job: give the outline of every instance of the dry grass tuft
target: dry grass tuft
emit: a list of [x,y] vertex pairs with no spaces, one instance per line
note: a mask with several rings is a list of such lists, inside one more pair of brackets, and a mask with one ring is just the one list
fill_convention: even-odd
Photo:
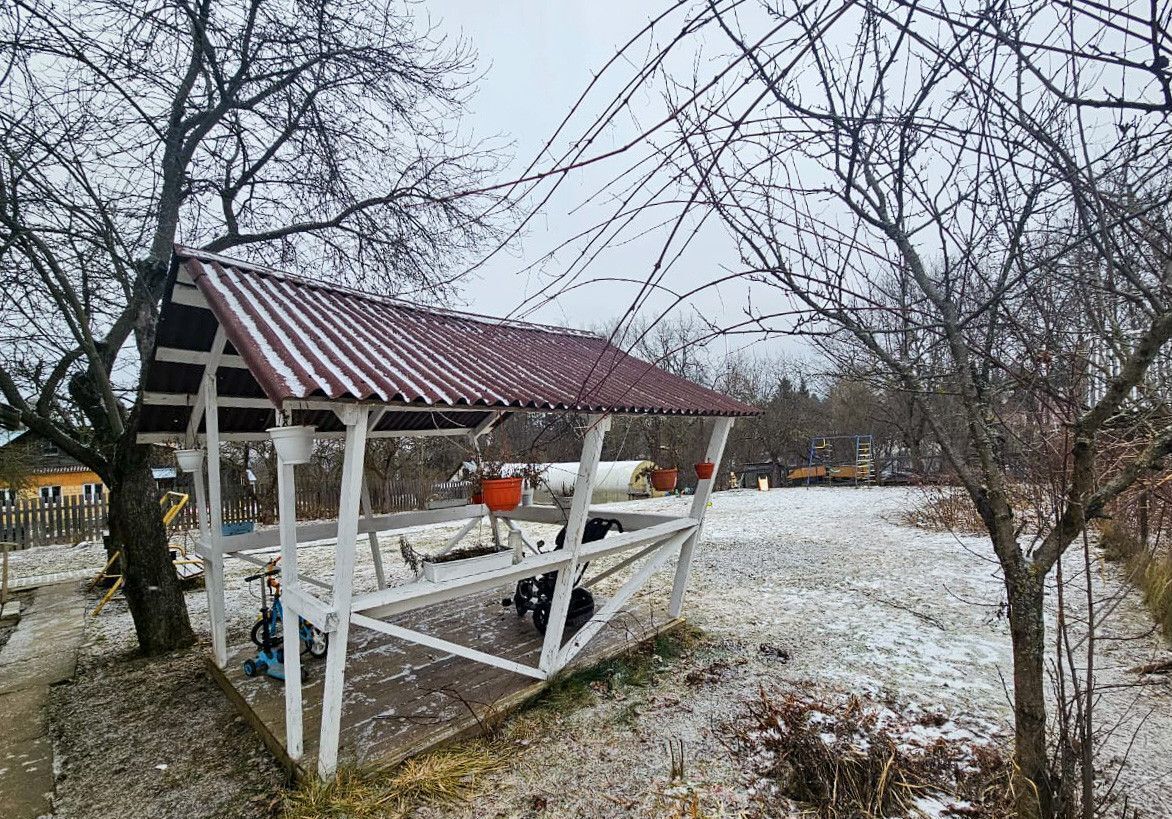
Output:
[[409,816],[420,805],[453,806],[465,803],[478,792],[484,777],[505,767],[505,756],[484,743],[465,743],[410,759],[395,767],[364,770],[343,769],[334,781],[308,780],[286,794],[282,810],[285,819],[392,819]]
[[987,530],[983,521],[977,513],[971,498],[963,488],[955,486],[929,486],[921,488],[915,507],[906,511],[904,515],[905,522],[918,528],[962,534],[985,534]]
[[1172,640],[1172,550],[1163,554],[1145,549],[1126,526],[1113,520],[1107,520],[1099,524],[1099,540],[1106,560],[1122,563],[1129,580],[1141,590],[1145,603],[1165,637]]
[[728,746],[754,776],[753,791],[768,812],[787,812],[787,800],[799,803],[811,814],[827,819],[926,815],[929,800],[936,814],[1001,819],[1011,816],[1010,766],[1004,754],[993,747],[940,738],[924,745],[925,729],[941,723],[928,716],[919,724],[901,723],[894,712],[864,703],[858,697],[824,700],[793,693],[771,696],[762,689],[757,699],[747,704],[745,715],[730,726]]

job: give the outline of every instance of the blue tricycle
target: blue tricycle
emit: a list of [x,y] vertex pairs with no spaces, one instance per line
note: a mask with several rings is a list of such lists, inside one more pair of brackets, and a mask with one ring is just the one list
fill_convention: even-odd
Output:
[[[243,665],[244,674],[250,677],[263,674],[284,681],[283,619],[283,607],[280,597],[279,569],[275,566],[279,558],[267,564],[265,571],[246,577],[245,582],[262,581],[260,615],[251,632],[251,640],[257,647],[256,655],[246,660]],[[328,634],[319,630],[305,619],[298,617],[301,654],[317,659],[324,657],[328,650]],[[306,678],[307,671],[303,665],[301,671],[303,682]],[[272,594],[271,607],[268,600],[270,590]]]

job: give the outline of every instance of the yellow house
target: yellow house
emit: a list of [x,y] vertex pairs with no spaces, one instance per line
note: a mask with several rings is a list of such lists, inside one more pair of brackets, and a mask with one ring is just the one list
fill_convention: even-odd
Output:
[[106,488],[97,474],[70,456],[61,451],[52,443],[39,438],[28,431],[8,432],[8,440],[0,439],[0,459],[4,462],[0,472],[0,505],[6,505],[17,499],[41,498],[47,500],[78,496],[93,499],[106,496]]

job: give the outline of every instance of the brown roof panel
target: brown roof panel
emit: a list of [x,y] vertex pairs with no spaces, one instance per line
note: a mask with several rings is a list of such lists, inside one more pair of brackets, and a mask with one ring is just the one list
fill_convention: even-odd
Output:
[[[177,247],[175,263],[189,274],[230,341],[267,397],[275,403],[312,397],[445,407],[485,407],[602,412],[740,416],[758,414],[758,409],[666,372],[616,348],[601,337],[585,332],[427,307],[318,282],[216,255]],[[166,324],[169,305],[164,303],[162,322]]]

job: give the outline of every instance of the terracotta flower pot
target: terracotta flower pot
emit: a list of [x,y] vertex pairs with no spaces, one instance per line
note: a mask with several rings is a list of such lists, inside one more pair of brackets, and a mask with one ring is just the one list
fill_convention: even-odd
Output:
[[666,492],[674,490],[677,484],[678,476],[678,469],[673,468],[671,469],[657,469],[652,471],[650,475],[652,485],[657,491]]
[[484,501],[483,493],[478,492],[471,495],[471,504],[482,504]]
[[509,511],[520,505],[523,479],[519,477],[511,478],[486,479],[482,481],[483,502],[491,511]]
[[707,480],[712,478],[715,468],[715,464],[711,461],[706,461],[695,464],[695,469],[697,476],[700,480]]

